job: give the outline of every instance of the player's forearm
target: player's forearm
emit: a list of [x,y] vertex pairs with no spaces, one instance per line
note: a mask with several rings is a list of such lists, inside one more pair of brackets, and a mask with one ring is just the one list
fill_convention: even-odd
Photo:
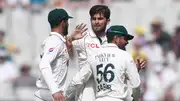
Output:
[[80,49],[79,48],[81,44],[78,42],[80,40],[76,40],[71,36],[67,37],[66,38],[66,45],[69,52],[72,52],[73,47],[75,47],[76,49]]
[[65,39],[67,39],[68,47],[71,47],[72,50],[73,48],[77,51],[78,50],[82,51],[83,48],[84,50],[84,40],[82,39],[75,39],[71,37],[73,36],[70,36]]
[[67,40],[71,42],[75,40],[75,38],[71,35],[67,37]]
[[66,40],[72,43],[72,41],[77,40],[73,35],[74,34],[71,35],[66,37]]
[[55,93],[61,90],[59,89],[58,88],[58,87],[53,78],[52,71],[50,65],[48,67],[48,64],[46,68],[45,66],[42,70],[41,68],[41,73],[45,81],[48,86],[48,87],[53,95]]
[[67,101],[71,100],[74,96],[75,98],[76,90],[80,88],[76,87],[78,85],[74,84],[74,81],[70,81],[72,82],[68,85],[66,92],[65,90],[65,96]]
[[83,81],[79,82],[79,80],[75,79],[77,76],[77,74],[73,79],[68,86],[66,91],[65,92],[65,96],[67,101],[68,101],[74,97],[76,93],[76,90],[80,89],[83,85],[85,83]]
[[85,83],[88,81],[92,74],[91,68],[89,63],[88,62],[84,65],[85,66],[80,69],[80,70],[73,78],[66,91],[66,97],[67,99],[71,99],[74,95],[76,90],[81,88],[84,84]]

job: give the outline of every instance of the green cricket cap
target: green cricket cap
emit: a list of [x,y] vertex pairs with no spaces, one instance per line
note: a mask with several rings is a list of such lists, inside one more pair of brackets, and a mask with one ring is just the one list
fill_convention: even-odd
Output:
[[55,25],[59,24],[60,21],[69,19],[70,18],[74,18],[70,16],[69,16],[67,12],[63,9],[59,9],[58,8],[51,10],[48,15],[48,22],[49,22],[51,26],[55,26]]
[[120,36],[124,36],[127,37],[128,40],[131,40],[135,37],[132,35],[128,34],[128,32],[124,26],[120,25],[115,25],[113,26],[112,26],[108,29],[106,34],[108,38],[109,37],[114,37],[116,35]]

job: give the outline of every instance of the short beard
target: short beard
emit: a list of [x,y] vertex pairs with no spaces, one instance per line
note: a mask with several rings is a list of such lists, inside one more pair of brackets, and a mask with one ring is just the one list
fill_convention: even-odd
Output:
[[104,36],[105,34],[105,29],[104,29],[97,31],[93,30],[93,32],[97,35],[95,36],[101,37],[99,36]]
[[[101,33],[105,33],[106,29],[106,27],[105,25],[102,29],[98,30],[99,31],[94,30],[93,26],[91,26],[94,33],[97,34]],[[106,23],[106,25],[107,25],[107,24]]]

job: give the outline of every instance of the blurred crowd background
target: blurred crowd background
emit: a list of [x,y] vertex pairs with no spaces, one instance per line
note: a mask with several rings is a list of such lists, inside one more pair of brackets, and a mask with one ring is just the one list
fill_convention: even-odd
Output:
[[[36,89],[36,78],[40,75],[38,67],[40,48],[41,42],[46,38],[50,31],[50,28],[47,19],[47,15],[50,10],[54,8],[63,8],[67,10],[70,15],[75,17],[69,21],[69,32],[70,34],[78,23],[86,23],[89,29],[90,27],[90,22],[89,9],[96,4],[103,4],[108,5],[111,10],[111,21],[110,25],[123,25],[127,28],[129,33],[135,36],[133,40],[129,42],[128,50],[134,58],[144,57],[147,61],[147,67],[140,72],[142,82],[139,91],[135,96],[141,96],[141,101],[180,101],[180,0],[0,0],[0,101],[34,101],[34,92]],[[77,65],[71,64],[69,70],[68,80],[70,80],[77,70]]]

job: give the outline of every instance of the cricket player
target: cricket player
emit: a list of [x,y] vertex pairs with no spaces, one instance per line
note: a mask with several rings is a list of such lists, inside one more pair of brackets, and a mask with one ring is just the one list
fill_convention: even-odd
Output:
[[[73,41],[72,46],[73,44],[73,49],[77,52],[78,58],[79,69],[81,69],[86,63],[88,56],[94,54],[94,50],[101,47],[101,44],[107,43],[106,32],[105,34],[107,24],[109,24],[110,20],[110,10],[107,6],[103,5],[96,5],[92,7],[89,12],[90,16],[90,19],[92,30],[90,29],[87,31],[85,32],[87,33],[83,38],[79,40]],[[76,101],[95,101],[95,97],[94,93],[95,93],[93,85],[93,78],[91,78],[81,89],[80,91],[77,91]]]
[[[108,30],[107,34],[107,38],[108,44],[103,45],[99,48],[95,50],[96,52],[90,56],[88,57],[88,61],[85,62],[87,62],[81,69],[73,79],[68,88],[66,92],[66,98],[69,99],[74,95],[75,90],[79,88],[85,83],[93,76],[94,80],[93,82],[95,85],[95,90],[96,100],[94,101],[124,101],[128,94],[128,89],[129,87],[134,88],[138,87],[140,84],[140,79],[136,65],[131,55],[127,52],[121,49],[118,48],[123,48],[123,46],[122,41],[126,42],[127,45],[127,40],[129,40],[133,39],[133,36],[129,34],[128,33],[125,27],[123,26],[115,25],[117,26],[111,26]],[[126,46],[124,43],[124,47]]]
[[[35,93],[36,99],[36,101],[65,101],[64,95],[64,91],[66,83],[66,77],[68,69],[67,67],[69,59],[69,56],[66,45],[66,41],[65,37],[68,33],[68,19],[73,17],[68,15],[68,13],[63,9],[53,9],[48,15],[48,21],[50,24],[51,28],[51,32],[50,34],[43,43],[42,46],[42,51],[40,56],[41,58],[39,65],[39,70],[40,68],[41,75],[37,80],[36,84],[38,89]],[[77,26],[75,31],[68,39],[74,40],[79,39],[83,37],[82,33],[87,30],[84,24],[80,24],[82,25]]]

